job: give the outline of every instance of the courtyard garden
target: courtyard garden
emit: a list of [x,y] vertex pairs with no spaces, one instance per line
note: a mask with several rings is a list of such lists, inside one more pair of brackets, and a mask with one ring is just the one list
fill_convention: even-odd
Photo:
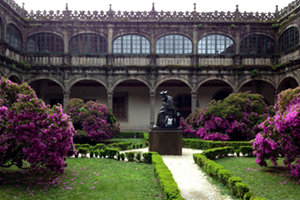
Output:
[[[1,121],[0,144],[0,199],[140,199],[183,199],[171,172],[165,164],[162,157],[154,152],[142,153],[134,150],[148,147],[148,134],[140,132],[120,132],[119,125],[112,113],[106,106],[98,102],[91,101],[85,102],[80,99],[71,99],[64,110],[59,104],[51,108],[38,98],[33,90],[26,84],[18,85],[4,78],[0,79],[0,117]],[[300,194],[299,186],[300,182],[300,87],[293,89],[288,89],[279,94],[275,107],[266,105],[261,95],[247,93],[235,93],[220,101],[213,100],[205,109],[198,109],[185,119],[181,119],[180,126],[184,136],[183,143],[183,148],[202,149],[203,153],[195,153],[191,158],[211,180],[215,184],[220,188],[220,192],[229,195],[234,199],[254,200],[265,199],[297,199]]]

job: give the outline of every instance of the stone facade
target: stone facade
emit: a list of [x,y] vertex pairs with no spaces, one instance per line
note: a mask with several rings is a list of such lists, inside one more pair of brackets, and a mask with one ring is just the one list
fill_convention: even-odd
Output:
[[[115,12],[110,7],[109,11],[80,12],[68,10],[68,5],[64,11],[46,11],[28,12],[10,0],[0,0],[1,35],[0,50],[0,74],[18,83],[27,82],[45,102],[51,104],[59,102],[64,105],[72,98],[81,98],[85,100],[97,100],[107,105],[113,109],[118,109],[122,116],[116,118],[121,122],[121,130],[147,130],[154,125],[155,119],[160,106],[159,91],[168,90],[168,94],[174,97],[180,109],[179,116],[185,116],[197,107],[203,108],[213,99],[220,99],[232,92],[247,91],[262,94],[268,104],[274,104],[278,93],[284,89],[298,86],[300,82],[299,59],[300,61],[299,44],[284,52],[278,50],[280,36],[291,27],[296,27],[299,31],[300,23],[300,1],[294,1],[286,7],[280,10],[276,9],[274,13],[240,13],[237,5],[234,12],[198,12],[194,11],[190,12],[159,12],[155,10],[155,4],[149,12]],[[101,54],[76,54],[70,53],[70,40],[75,36],[81,34],[92,34],[102,36],[107,42],[107,53]],[[63,39],[63,53],[58,54],[48,53],[27,53],[27,43],[29,37],[41,33],[53,34]],[[150,46],[150,54],[114,54],[113,43],[117,38],[126,35],[138,35],[148,39]],[[218,54],[211,55],[198,53],[198,42],[202,38],[214,34],[226,36],[233,41],[234,53],[226,55]],[[192,44],[192,51],[188,54],[158,54],[156,47],[157,41],[162,37],[167,35],[180,35],[190,40]],[[242,54],[240,44],[242,39],[252,35],[262,35],[272,39],[275,45],[274,53],[262,55],[256,54]],[[7,39],[7,27],[10,23],[16,26],[22,35],[22,47],[20,51],[14,49]],[[120,100],[119,105],[114,105]]]

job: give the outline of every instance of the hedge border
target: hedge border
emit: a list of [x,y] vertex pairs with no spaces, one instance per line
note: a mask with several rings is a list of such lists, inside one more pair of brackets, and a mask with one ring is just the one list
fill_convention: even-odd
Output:
[[162,188],[164,197],[169,200],[184,200],[184,199],[181,195],[180,191],[177,184],[174,179],[171,172],[165,164],[161,156],[162,155],[156,154],[158,153],[153,153],[152,156],[152,163],[154,167],[154,172],[157,176],[159,182]]
[[201,149],[205,150],[215,148],[223,147],[230,146],[228,147],[233,147],[233,149],[238,149],[242,146],[252,146],[253,144],[248,141],[215,141],[196,139],[182,139],[182,141],[183,147],[188,148],[197,149]]
[[[239,198],[241,198],[244,200],[266,200],[265,198],[255,197],[252,194],[247,184],[242,182],[241,178],[232,176],[231,172],[228,170],[224,169],[224,167],[211,160],[221,156],[226,156],[234,151],[238,151],[237,152],[241,151],[241,149],[245,149],[245,151],[249,151],[249,147],[240,146],[239,149],[235,149],[231,146],[225,146],[227,147],[209,149],[204,151],[201,153],[197,153],[193,154],[193,158],[195,163],[197,164],[206,171],[206,173],[213,177],[213,178],[217,179],[231,190],[232,193]],[[207,155],[208,157],[205,156]]]

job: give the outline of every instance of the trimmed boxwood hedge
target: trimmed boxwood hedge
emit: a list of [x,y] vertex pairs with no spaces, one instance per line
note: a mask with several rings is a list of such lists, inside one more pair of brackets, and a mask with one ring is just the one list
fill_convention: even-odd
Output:
[[213,141],[197,139],[183,139],[182,142],[184,148],[201,149],[205,150],[208,149],[216,148],[220,147],[224,147],[228,146],[229,147],[233,147],[233,149],[239,149],[241,145],[242,146],[253,146],[251,145],[253,144],[248,141]]
[[[223,166],[221,166],[208,158],[215,159],[219,156],[226,156],[228,152],[229,153],[232,153],[233,149],[232,145],[229,147],[218,148],[206,150],[201,153],[199,153],[193,154],[193,158],[196,164],[197,164],[202,168],[210,175],[214,178],[217,179],[231,190],[234,195],[245,200],[256,199],[256,200],[260,200],[260,198],[258,197],[253,197],[251,193],[247,184],[243,183],[240,177],[233,177],[230,171],[226,170]],[[238,149],[236,149],[236,151],[240,151],[242,150]],[[205,156],[208,154],[209,158]],[[248,147],[247,147],[244,149],[248,149]]]
[[185,199],[181,196],[181,194],[177,184],[174,179],[171,172],[170,171],[163,161],[162,157],[159,154],[155,153],[157,154],[152,154],[152,162],[154,167],[154,171],[157,176],[159,182],[162,188],[163,193],[164,197],[168,200],[181,200]]

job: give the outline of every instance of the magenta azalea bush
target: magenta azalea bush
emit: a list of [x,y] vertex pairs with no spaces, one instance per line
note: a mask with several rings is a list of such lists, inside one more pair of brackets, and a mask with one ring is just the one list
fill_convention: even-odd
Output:
[[295,89],[289,89],[282,92],[278,95],[278,100],[275,106],[276,113],[274,117],[268,117],[264,122],[259,125],[262,130],[260,134],[258,134],[253,142],[254,153],[257,158],[255,162],[262,166],[267,166],[266,159],[270,159],[275,166],[277,165],[277,157],[280,156],[284,158],[284,164],[289,167],[293,175],[299,177],[300,175],[300,86]]
[[108,140],[113,137],[117,135],[120,131],[119,124],[118,124],[110,109],[106,108],[108,107],[98,102],[90,101],[84,103],[84,101],[80,99],[71,99],[68,103],[64,111],[71,116],[73,122],[75,127],[80,130],[81,135],[83,135],[82,131],[86,132],[91,140],[100,141],[104,140]]
[[0,96],[1,94],[0,104],[0,167],[8,167],[15,165],[22,169],[23,165],[23,161],[27,161],[30,165],[30,169],[42,170],[49,169],[58,172],[63,172],[67,165],[64,161],[65,157],[71,156],[76,152],[73,143],[73,135],[75,134],[75,130],[69,118],[69,116],[63,113],[61,105],[54,106],[51,110],[42,100],[38,99],[34,91],[25,83],[21,85],[18,85],[5,78],[0,78]]
[[229,140],[238,141],[253,139],[259,130],[258,125],[268,117],[272,110],[272,108],[268,108],[264,102],[262,96],[258,94],[250,94],[250,92],[243,93],[234,93],[230,95],[222,101],[217,101],[213,100],[207,107],[202,110],[198,109],[188,117],[185,120],[181,119],[179,128],[183,131],[183,137],[198,137],[204,140],[223,141]]

